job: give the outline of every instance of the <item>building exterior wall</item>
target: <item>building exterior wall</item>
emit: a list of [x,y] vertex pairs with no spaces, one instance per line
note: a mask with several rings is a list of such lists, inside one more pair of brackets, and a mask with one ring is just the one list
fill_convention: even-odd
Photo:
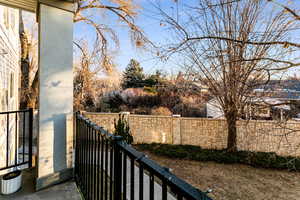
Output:
[[[1,6],[0,7],[0,112],[3,111],[14,110],[18,108],[18,88],[19,82],[20,60],[20,51],[19,28],[19,10]],[[3,51],[7,52],[7,54],[2,54]]]
[[[129,115],[129,123],[134,139],[134,143],[159,143],[174,144],[193,145],[208,149],[224,149],[227,145],[227,134],[226,121],[222,119],[192,118],[185,118],[174,116],[157,116],[135,115]],[[285,124],[279,124],[275,121],[253,120],[248,121],[238,121],[237,136],[238,149],[241,150],[265,152],[275,152],[279,155],[286,156],[296,156],[300,157],[300,122],[289,122]],[[93,122],[112,132],[114,131],[114,119],[118,119],[118,114],[94,113],[84,113],[85,116],[89,118]]]
[[[18,91],[19,81],[20,59],[20,52],[19,29],[19,11],[16,9],[5,7],[0,5],[0,112],[18,110]],[[5,115],[0,115],[0,169],[6,161],[6,149],[7,123],[7,119]],[[11,118],[9,121],[9,140],[11,144],[9,148],[11,153],[10,160],[12,161],[14,160],[13,155],[14,157],[13,149],[15,130],[15,119]]]

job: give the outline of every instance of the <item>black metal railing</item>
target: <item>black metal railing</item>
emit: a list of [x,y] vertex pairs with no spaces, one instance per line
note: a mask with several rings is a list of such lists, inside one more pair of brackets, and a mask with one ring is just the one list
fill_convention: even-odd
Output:
[[25,110],[4,112],[0,112],[0,153],[2,158],[0,162],[0,171],[4,170],[15,169],[17,167],[28,168],[32,168],[32,150],[33,128],[33,109],[29,109]]
[[167,169],[160,166],[153,161],[149,159],[142,153],[135,150],[132,146],[125,143],[120,136],[112,135],[102,128],[93,123],[88,119],[77,113],[76,116],[76,135],[75,174],[76,182],[80,189],[85,199],[96,200],[149,200],[160,199],[165,200],[169,199],[188,200],[209,200],[211,199],[204,193],[195,188],[184,181],[178,178]]

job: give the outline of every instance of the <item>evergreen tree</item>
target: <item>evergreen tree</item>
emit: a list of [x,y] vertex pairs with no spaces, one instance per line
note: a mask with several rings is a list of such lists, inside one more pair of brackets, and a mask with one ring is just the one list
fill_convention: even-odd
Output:
[[128,144],[132,144],[133,142],[133,135],[132,137],[131,133],[128,121],[129,120],[125,119],[125,116],[121,114],[119,114],[119,118],[117,121],[115,118],[114,123],[114,127],[115,129],[114,134],[117,135],[122,136],[124,141]]
[[152,87],[158,85],[162,84],[162,83],[165,79],[164,75],[163,74],[160,70],[156,70],[155,74],[153,74],[147,77],[144,81],[144,86]]
[[145,75],[144,76],[143,68],[141,67],[139,62],[133,59],[131,59],[130,62],[126,68],[124,73],[123,76],[122,86],[124,89],[129,88],[134,88],[143,87]]

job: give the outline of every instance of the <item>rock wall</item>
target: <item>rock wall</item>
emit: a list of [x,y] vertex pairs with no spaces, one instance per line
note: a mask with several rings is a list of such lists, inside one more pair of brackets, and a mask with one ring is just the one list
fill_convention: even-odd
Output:
[[[224,149],[227,145],[227,132],[226,121],[221,119],[193,118],[184,118],[176,116],[162,116],[140,115],[130,115],[128,116],[130,128],[134,137],[134,143],[157,143],[176,144],[193,145],[208,149]],[[252,120],[250,121],[238,121],[237,126],[237,141],[239,150],[257,151],[264,152],[275,152],[279,155],[286,156],[300,156],[300,123],[292,121],[284,124],[274,121]],[[86,113],[83,114],[92,120],[95,123],[112,132],[114,131],[114,120],[119,118],[117,113]]]

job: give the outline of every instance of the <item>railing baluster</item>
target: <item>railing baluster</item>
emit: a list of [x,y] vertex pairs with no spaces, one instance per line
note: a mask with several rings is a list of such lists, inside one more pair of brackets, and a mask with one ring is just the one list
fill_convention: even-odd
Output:
[[75,134],[77,134],[76,141],[78,145],[76,147],[76,152],[78,155],[78,160],[77,164],[75,161],[75,167],[79,168],[78,169],[77,174],[75,174],[75,176],[77,179],[78,180],[77,183],[79,182],[79,183],[81,187],[81,182],[80,178],[81,172],[81,140],[82,142],[80,134],[81,133],[80,128],[81,127],[79,123],[80,123],[80,121],[77,117],[77,115],[75,115],[76,123],[76,129],[77,133]]
[[95,171],[96,167],[94,166],[96,166],[96,162],[95,155],[96,155],[95,148],[96,144],[95,139],[96,130],[94,129],[92,129],[92,150],[91,148],[92,154],[92,161],[91,165],[92,169],[92,188],[91,188],[93,196],[92,194],[92,197],[93,199],[97,199],[95,197],[96,192],[95,188],[96,188],[95,186],[96,175]]
[[81,158],[82,163],[80,164],[82,164],[81,175],[81,182],[83,190],[82,191],[84,195],[85,193],[85,175],[84,177],[85,173],[85,162],[86,158],[84,153],[85,143],[85,124],[83,120],[81,118],[80,122],[81,126],[80,132],[81,130],[81,140],[82,138],[81,154],[82,160]]
[[134,190],[135,186],[135,165],[134,161],[135,162],[134,158],[131,158],[131,163],[130,168],[131,166],[130,170],[131,168],[130,179],[130,194],[131,200],[134,200],[135,198]]
[[[114,193],[114,200],[122,200],[122,154],[120,150],[119,143],[120,142],[122,141],[122,137],[120,136],[114,136],[113,139],[113,144],[112,144],[114,156],[113,157],[113,173]],[[126,200],[126,196],[124,199]]]
[[150,172],[150,176],[149,177],[150,181],[149,188],[150,195],[148,196],[150,196],[150,200],[154,200],[154,176],[152,172]]
[[75,115],[75,126],[76,124],[75,131],[76,129],[75,136],[75,146],[76,144],[75,149],[75,178],[78,183],[78,176],[80,167],[79,162],[79,140],[80,142],[79,135],[79,122],[78,117],[77,119]]
[[92,165],[91,163],[93,162],[92,157],[92,134],[93,130],[90,123],[89,124],[89,148],[88,146],[89,160],[88,166],[89,172],[89,198],[91,199],[93,194],[92,193],[92,181],[93,177],[92,170]]
[[162,184],[162,200],[167,200],[167,185],[165,181],[163,179]]
[[100,169],[101,171],[100,167],[101,161],[100,162],[101,151],[100,153],[101,149],[101,133],[99,132],[97,132],[97,168],[96,166],[97,174],[97,190],[96,188],[97,192],[97,196],[96,199],[99,200],[100,200],[100,193],[98,193],[103,191],[100,190],[99,192],[98,188],[100,187]]
[[104,191],[103,193],[104,189],[103,191],[104,185],[104,175],[103,177],[104,171],[104,135],[103,137],[101,133],[101,188],[100,192],[101,198],[99,199],[103,200],[103,195]]
[[18,119],[18,113],[15,113],[15,165],[19,164],[18,163],[18,123],[17,125]]
[[9,167],[9,113],[7,113],[7,132],[6,147],[6,167]]
[[23,112],[23,127],[22,134],[23,136],[22,141],[23,139],[22,144],[23,142],[22,149],[22,160],[24,164],[25,161],[25,144],[26,134],[25,136],[26,130],[25,132],[26,128],[25,130],[26,126],[26,112]]
[[85,162],[86,158],[84,154],[85,136],[84,128],[85,126],[83,120],[80,120],[81,127],[80,131],[82,132],[80,133],[82,141],[81,142],[81,183],[83,186],[83,188],[85,188],[84,183]]
[[84,131],[85,137],[84,135],[85,139],[85,145],[84,149],[85,161],[85,168],[84,172],[85,178],[85,193],[88,198],[88,125],[89,124],[85,123],[85,133]]
[[97,147],[98,147],[98,136],[97,138],[98,133],[95,129],[94,136],[94,144],[93,142],[94,146],[94,162],[93,166],[94,170],[94,199],[97,199],[97,192],[98,188],[97,188],[99,185],[97,181],[97,173],[98,175],[97,171],[99,163]]
[[143,200],[143,196],[144,190],[143,186],[144,184],[144,172],[143,165],[140,161],[139,166],[139,200]]
[[123,199],[126,200],[127,198],[127,156],[124,152],[123,155],[123,175],[122,173],[123,179]]
[[111,143],[109,150],[110,148],[110,157],[109,162],[110,160],[109,169],[110,167],[109,171],[110,169],[109,175],[110,179],[109,177],[110,182],[109,182],[110,184],[109,189],[110,187],[109,194],[110,198],[108,199],[112,200],[113,198],[112,199],[113,191],[113,180],[114,182],[113,177],[114,177],[113,168],[114,167],[113,164],[113,157],[114,151],[113,146]]
[[86,183],[87,191],[87,196],[89,200],[90,198],[90,177],[91,179],[90,174],[90,125],[88,122],[87,127],[87,141],[86,139],[87,143],[86,149],[87,159],[86,165],[87,175],[87,182],[86,180],[87,184]]
[[79,133],[78,132],[79,138],[78,136],[79,148],[78,146],[79,150],[79,165],[78,163],[79,167],[79,179],[81,187],[82,185],[82,176],[83,164],[82,149],[83,145],[82,130],[82,124],[81,120],[77,120],[78,122],[78,127],[79,125],[78,129]]
[[32,166],[32,158],[33,154],[32,151],[33,145],[32,147],[33,137],[33,110],[31,107],[29,110],[29,139],[28,137],[29,142],[28,146],[29,150],[28,148],[29,156],[28,154],[29,158],[29,168],[33,167]]
[[107,200],[108,198],[108,182],[107,184],[108,180],[108,141],[106,137],[105,144],[105,198],[103,199]]
[[78,122],[77,118],[75,118],[76,122],[75,129],[75,167],[74,165],[75,169],[75,179],[78,173],[78,163],[77,165],[78,159],[78,140],[79,142],[78,137],[78,125],[77,120]]
[[80,130],[80,134],[81,142],[80,140],[81,148],[80,147],[81,154],[81,161],[80,180],[83,187],[84,189],[84,164],[85,160],[84,151],[84,145],[85,141],[84,134],[84,125],[83,120],[78,121],[80,122],[80,126],[81,126],[79,130]]
[[183,198],[182,194],[179,193],[177,196],[177,200],[183,200]]

